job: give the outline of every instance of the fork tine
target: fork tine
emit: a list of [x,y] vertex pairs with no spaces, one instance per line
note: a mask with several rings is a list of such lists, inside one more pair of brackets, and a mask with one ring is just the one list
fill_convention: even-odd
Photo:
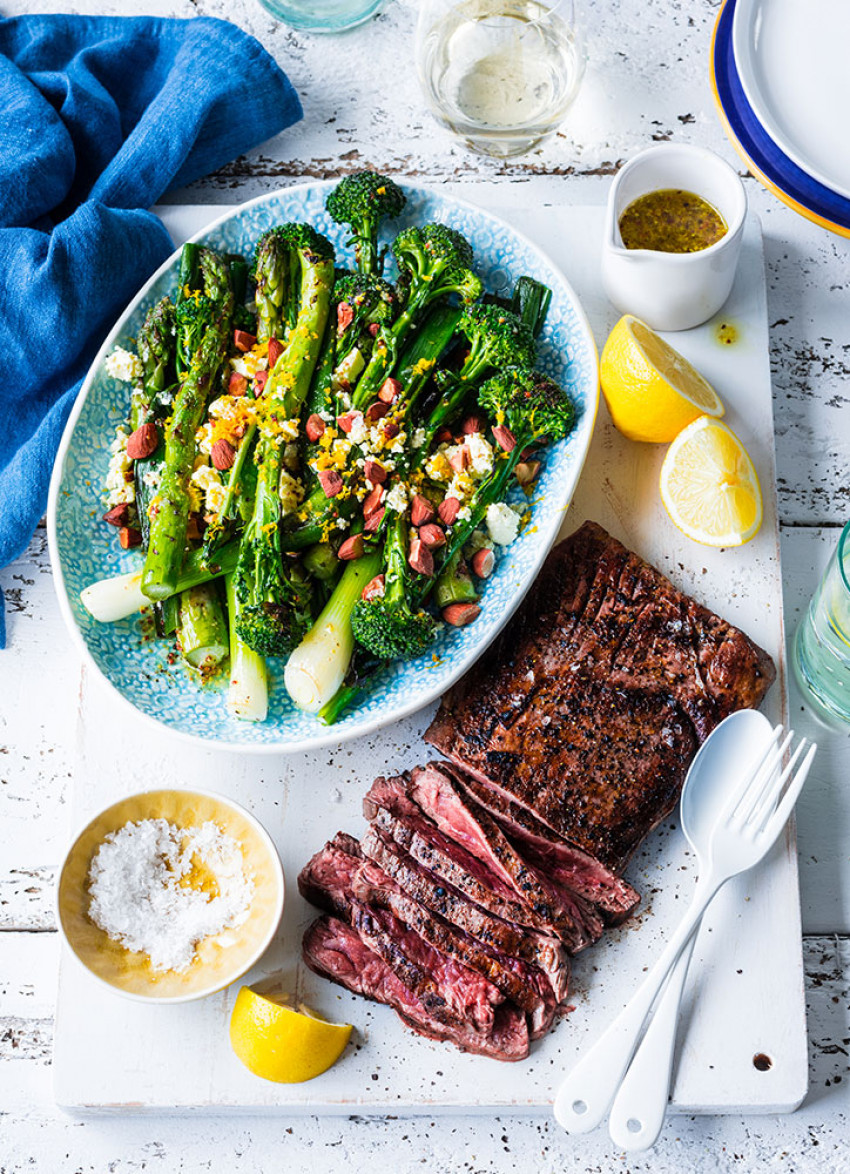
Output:
[[799,768],[796,775],[788,787],[781,801],[768,821],[766,826],[760,834],[770,839],[771,842],[777,838],[788,819],[808,774],[817,750],[817,743],[812,743],[805,758]]
[[735,822],[741,825],[749,823],[755,811],[760,810],[765,794],[774,794],[774,783],[776,772],[794,737],[794,731],[790,730],[779,746],[774,747],[769,757],[763,765],[758,778],[753,778],[742,797],[741,803],[735,814]]
[[760,773],[768,758],[773,752],[776,742],[783,732],[783,727],[781,723],[774,728],[766,745],[759,759],[752,768],[746,783],[740,792],[733,793],[724,805],[718,815],[718,823],[729,821],[732,817],[747,793],[752,782]]
[[795,767],[808,743],[806,738],[801,738],[798,744],[785,767],[778,777],[770,780],[770,786],[764,788],[759,802],[754,808],[748,821],[757,831],[762,829],[774,809],[783,796],[784,789],[789,779],[792,775]]

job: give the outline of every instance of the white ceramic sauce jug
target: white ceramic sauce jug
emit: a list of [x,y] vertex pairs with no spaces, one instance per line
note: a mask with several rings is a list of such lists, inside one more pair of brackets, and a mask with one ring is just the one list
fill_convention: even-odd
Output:
[[[652,328],[664,331],[686,330],[704,323],[720,309],[731,290],[740,251],[747,208],[746,196],[741,180],[730,166],[710,150],[690,145],[658,144],[638,154],[618,172],[609,194],[602,253],[602,280],[609,299],[621,312],[634,314]],[[667,253],[653,250],[624,248],[618,224],[624,209],[638,197],[660,189],[688,190],[708,201],[722,215],[728,229],[722,238],[706,249],[690,253]]]

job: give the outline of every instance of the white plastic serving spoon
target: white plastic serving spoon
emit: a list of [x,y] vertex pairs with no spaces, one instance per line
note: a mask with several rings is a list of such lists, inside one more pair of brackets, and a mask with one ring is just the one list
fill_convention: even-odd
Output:
[[809,769],[816,749],[812,744],[792,781],[788,783],[806,744],[802,739],[783,771],[777,770],[792,738],[791,732],[781,743],[782,727],[771,728],[766,718],[754,710],[742,710],[728,717],[711,735],[692,764],[682,794],[683,823],[687,819],[688,837],[697,856],[699,878],[690,908],[661,955],[629,1003],[563,1081],[556,1096],[554,1110],[558,1121],[569,1133],[588,1133],[602,1121],[626,1072],[649,1011],[698,926],[708,904],[725,881],[757,864],[775,841],[787,821]]

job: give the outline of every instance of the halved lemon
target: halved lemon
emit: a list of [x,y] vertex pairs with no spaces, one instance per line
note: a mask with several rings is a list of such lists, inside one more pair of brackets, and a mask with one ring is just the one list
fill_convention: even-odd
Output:
[[330,1023],[303,1006],[296,1010],[273,1001],[246,987],[241,987],[230,1020],[230,1041],[235,1054],[252,1073],[268,1080],[283,1083],[298,1083],[309,1080],[328,1070],[340,1058],[352,1033],[351,1025]]
[[666,509],[676,526],[692,539],[706,545],[720,547],[738,546],[750,540],[759,530],[762,519],[762,498],[757,472],[743,444],[726,424],[702,415],[681,432],[672,443],[665,457],[660,474],[660,493]]
[[632,440],[667,444],[700,415],[718,418],[724,415],[725,408],[715,390],[687,360],[643,322],[631,315],[624,315],[614,327],[603,349],[600,366],[601,387],[613,421],[617,429]]

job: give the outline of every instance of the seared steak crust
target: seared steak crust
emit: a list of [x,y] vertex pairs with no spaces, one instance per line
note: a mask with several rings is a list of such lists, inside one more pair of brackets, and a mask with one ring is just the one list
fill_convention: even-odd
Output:
[[771,659],[745,635],[676,589],[665,577],[593,523],[586,523],[552,552],[519,612],[477,664],[445,697],[425,739],[474,776],[527,808],[555,833],[619,872],[641,841],[674,806],[694,752],[719,721],[736,709],[758,706],[776,675]]

